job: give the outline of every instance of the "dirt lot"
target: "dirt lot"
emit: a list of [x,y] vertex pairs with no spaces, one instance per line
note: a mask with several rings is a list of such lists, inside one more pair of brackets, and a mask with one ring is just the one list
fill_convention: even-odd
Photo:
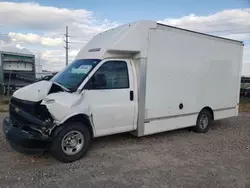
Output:
[[[250,113],[243,113],[238,117],[216,122],[212,126],[210,130],[207,134],[196,134],[185,129],[171,132],[163,133],[138,139],[129,134],[125,134],[106,137],[95,140],[91,149],[87,156],[81,160],[70,164],[64,164],[57,161],[52,158],[48,154],[38,157],[29,157],[12,151],[6,142],[1,129],[0,134],[0,187],[8,187],[13,188],[17,187],[26,188],[43,187],[60,188],[77,187],[81,188],[96,187],[105,187],[109,188],[118,187],[182,187],[225,187],[230,188],[250,186]],[[0,115],[1,122],[4,115]]]

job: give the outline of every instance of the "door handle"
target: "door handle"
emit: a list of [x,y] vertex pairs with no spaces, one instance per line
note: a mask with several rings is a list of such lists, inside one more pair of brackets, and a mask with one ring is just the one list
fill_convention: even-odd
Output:
[[130,91],[130,101],[133,101],[134,99],[134,92],[132,91]]

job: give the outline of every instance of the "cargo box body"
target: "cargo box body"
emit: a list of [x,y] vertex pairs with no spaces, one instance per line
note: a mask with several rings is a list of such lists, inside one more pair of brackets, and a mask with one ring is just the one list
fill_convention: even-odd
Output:
[[144,134],[150,134],[154,132],[161,132],[167,130],[185,127],[195,124],[198,115],[201,110],[206,107],[213,111],[214,120],[238,115],[239,95],[243,46],[241,43],[197,33],[166,26],[158,24],[156,29],[150,29],[149,34],[148,53],[147,57],[146,76],[145,111],[145,121]]

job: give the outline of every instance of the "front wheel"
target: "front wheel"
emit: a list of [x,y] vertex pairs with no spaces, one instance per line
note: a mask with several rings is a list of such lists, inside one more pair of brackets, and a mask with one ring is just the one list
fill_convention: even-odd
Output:
[[75,161],[83,157],[87,152],[91,143],[91,135],[89,130],[88,127],[81,123],[75,122],[70,122],[63,125],[63,129],[54,137],[51,146],[50,151],[53,157],[62,162],[66,163]]

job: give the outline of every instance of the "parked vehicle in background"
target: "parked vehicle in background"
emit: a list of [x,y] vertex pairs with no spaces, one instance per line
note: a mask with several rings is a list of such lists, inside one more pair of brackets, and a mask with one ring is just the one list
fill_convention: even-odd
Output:
[[46,75],[48,76],[44,76],[41,80],[49,80],[53,78],[55,76],[53,75]]
[[250,87],[249,87],[245,89],[244,92],[244,97],[246,97],[250,98]]
[[58,72],[54,72],[52,73],[48,74],[50,75],[46,75],[42,77],[39,79],[37,79],[37,81],[46,80],[48,81],[54,77]]
[[246,88],[241,88],[240,91],[240,97],[245,97],[246,93],[247,88],[246,90]]
[[12,148],[20,152],[41,152],[48,149],[55,158],[63,162],[71,162],[79,159],[87,153],[93,138],[125,132],[130,132],[138,137],[191,126],[195,132],[202,133],[207,132],[212,121],[239,115],[238,110],[240,87],[240,69],[242,62],[243,42],[218,37],[165,25],[150,21],[139,21],[134,23],[124,25],[107,31],[97,35],[80,51],[75,60],[66,68],[49,81],[40,81],[20,89],[13,94],[10,101],[10,116],[4,119],[4,132]]

